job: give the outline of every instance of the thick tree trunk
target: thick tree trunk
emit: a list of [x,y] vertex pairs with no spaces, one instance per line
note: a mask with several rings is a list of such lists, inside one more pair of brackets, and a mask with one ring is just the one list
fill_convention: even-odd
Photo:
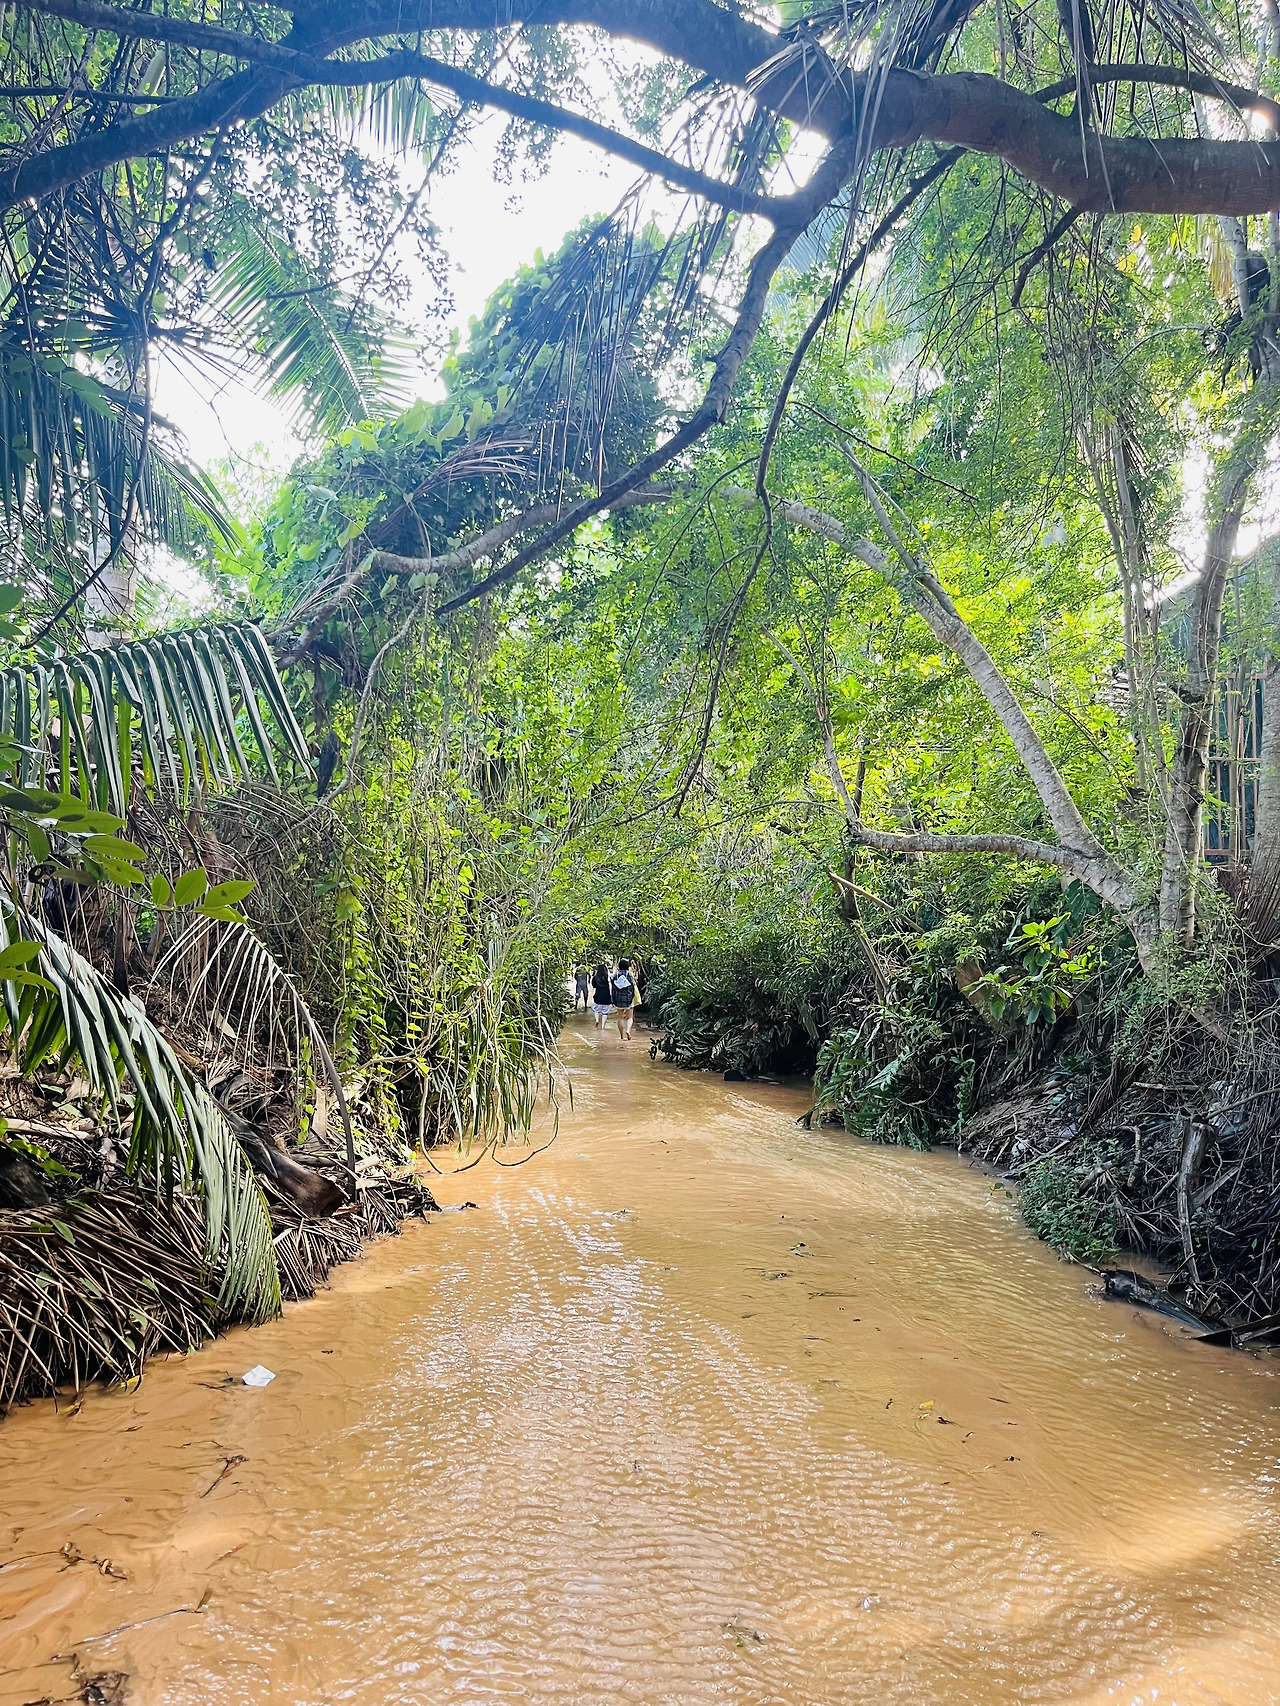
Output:
[[1222,224],[1233,253],[1233,275],[1245,320],[1252,314],[1260,321],[1249,354],[1256,378],[1236,438],[1219,467],[1209,506],[1210,525],[1202,572],[1192,595],[1187,637],[1185,674],[1175,690],[1181,707],[1166,796],[1167,824],[1159,902],[1161,926],[1179,945],[1190,945],[1196,926],[1196,884],[1202,861],[1203,809],[1215,717],[1223,600],[1252,483],[1269,451],[1275,435],[1277,401],[1280,397],[1280,350],[1275,339],[1276,309],[1267,301],[1249,304],[1247,230],[1225,219]]
[[1188,628],[1186,670],[1178,691],[1181,708],[1167,788],[1167,823],[1161,875],[1159,910],[1161,929],[1183,948],[1191,944],[1196,926],[1196,880],[1200,869],[1204,802],[1216,704],[1223,599],[1241,523],[1247,487],[1255,466],[1252,457],[1230,475],[1217,520],[1209,535],[1201,577],[1194,591]]
[[[1280,658],[1274,648],[1262,671],[1262,724],[1260,733],[1254,840],[1247,911],[1249,934],[1259,949],[1274,945],[1280,924]],[[1276,601],[1280,605],[1280,587]]]

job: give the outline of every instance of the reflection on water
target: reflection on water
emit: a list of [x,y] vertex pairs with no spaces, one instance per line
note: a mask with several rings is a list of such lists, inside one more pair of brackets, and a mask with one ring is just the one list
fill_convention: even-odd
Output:
[[[1162,1322],[1088,1297],[1083,1272],[1061,1265],[1018,1226],[1006,1196],[952,1157],[923,1157],[795,1128],[799,1094],[678,1073],[579,1023],[565,1038],[576,1090],[555,1146],[523,1168],[467,1173],[453,1188],[481,1205],[389,1239],[282,1321],[153,1369],[135,1395],[92,1395],[75,1418],[35,1405],[0,1426],[0,1706],[75,1695],[74,1674],[127,1671],[134,1706],[252,1703],[465,1706],[504,1701],[573,1706],[1015,1706],[1280,1702],[1280,1531],[1275,1498],[1280,1390],[1270,1362],[1190,1344]],[[261,1391],[218,1383],[258,1361],[279,1376]]]

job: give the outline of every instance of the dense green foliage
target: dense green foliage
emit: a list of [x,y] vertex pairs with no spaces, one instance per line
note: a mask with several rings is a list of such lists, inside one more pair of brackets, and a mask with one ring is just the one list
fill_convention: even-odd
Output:
[[1021,1181],[1021,1204],[1027,1223],[1036,1234],[1079,1261],[1095,1265],[1113,1252],[1118,1242],[1118,1218],[1112,1206],[1090,1189],[1079,1168],[1063,1161],[1043,1161],[1029,1170]]
[[663,1032],[660,1047],[664,1057],[683,1067],[705,1067],[753,1077],[765,1074],[813,1074],[820,1042],[848,999],[859,969],[854,944],[834,933],[824,936],[811,927],[807,937],[765,932],[720,944],[700,943],[673,957],[656,976],[648,994],[649,1020]]
[[[685,1068],[813,1077],[815,1116],[880,1142],[962,1142],[973,1118],[1034,1083],[1069,1132],[1057,1149],[983,1151],[1021,1172],[1032,1227],[1083,1259],[1141,1228],[1142,1156],[1087,1130],[1145,1068],[1195,1083],[1188,1034],[1216,1038],[1220,1078],[1256,1071],[1273,1005],[1263,968],[1277,936],[1243,907],[1249,814],[1261,823],[1254,676],[1274,668],[1276,551],[1239,549],[1260,502],[1276,427],[1280,236],[1266,221],[1086,216],[1062,228],[1042,198],[985,156],[915,157],[933,177],[837,305],[832,285],[895,175],[811,224],[774,277],[762,325],[714,425],[636,492],[605,493],[660,444],[733,340],[724,319],[753,237],[719,212],[661,231],[630,201],[515,272],[440,365],[435,401],[408,397],[400,370],[405,237],[434,265],[434,232],[388,155],[409,150],[431,177],[465,118],[400,85],[377,95],[297,89],[279,126],[260,120],[209,159],[145,160],[16,220],[0,301],[0,492],[7,556],[0,722],[9,1031],[21,1069],[85,1073],[94,1116],[130,1130],[125,1170],[140,1188],[202,1197],[210,1255],[251,1313],[277,1298],[265,1205],[210,1089],[243,1078],[289,1137],[343,1133],[344,1166],[407,1166],[415,1152],[522,1140],[554,1061],[570,961],[638,955],[661,1054]],[[151,411],[153,356],[183,346],[212,349],[295,406],[311,443],[256,517],[234,516]],[[0,20],[3,49],[31,81],[74,44],[96,94],[139,90],[135,48],[116,61],[69,25],[41,35],[25,12]],[[151,633],[145,579],[161,541],[201,571],[208,609],[168,634]],[[735,116],[730,154],[742,185],[764,183],[790,133]],[[553,32],[526,31],[521,67],[545,91],[572,89],[582,68]],[[624,108],[640,129],[680,106],[688,86],[636,75]],[[190,94],[205,73],[188,53],[158,56],[141,96]],[[1059,75],[1057,22],[1020,45],[1019,75]],[[1219,886],[1203,859],[1205,789],[1216,824],[1235,811]],[[985,67],[1005,46],[979,18],[964,51]],[[1150,1236],[1195,1269],[1194,1228]],[[787,365],[816,313],[824,326],[795,375]]]

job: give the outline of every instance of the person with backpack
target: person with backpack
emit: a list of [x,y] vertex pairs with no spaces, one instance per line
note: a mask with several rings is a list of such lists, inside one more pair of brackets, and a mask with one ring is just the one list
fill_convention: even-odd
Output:
[[611,981],[611,999],[618,1018],[619,1035],[622,1040],[630,1040],[637,997],[637,988],[629,959],[621,959]]
[[611,979],[608,967],[603,964],[597,964],[592,975],[593,1014],[596,1030],[603,1030],[612,1007]]

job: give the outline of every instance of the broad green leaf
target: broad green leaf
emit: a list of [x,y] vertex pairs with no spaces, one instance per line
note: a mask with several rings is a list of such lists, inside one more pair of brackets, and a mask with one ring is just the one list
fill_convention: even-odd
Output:
[[147,857],[146,850],[131,842],[123,840],[111,835],[97,834],[90,836],[83,844],[84,852],[99,858],[111,858],[136,862],[143,860]]
[[[26,813],[33,816],[56,816],[59,805],[63,803],[60,796],[46,791],[7,787],[0,790],[0,808],[10,811]],[[82,802],[76,802],[78,809]]]
[[175,903],[179,906],[186,906],[204,896],[209,886],[207,873],[202,866],[185,871],[177,880],[173,889]]
[[145,879],[143,874],[135,865],[110,861],[93,861],[99,865],[105,878],[118,886],[131,886],[143,883]]
[[248,896],[257,885],[253,880],[230,880],[210,886],[205,897],[206,903],[212,905],[234,905]]
[[31,960],[37,957],[41,951],[41,943],[19,938],[0,950],[0,975],[27,964]]
[[60,864],[55,866],[49,874],[51,878],[58,881],[69,882],[82,886],[91,885],[96,879],[81,867],[67,864]]
[[124,820],[110,813],[86,807],[83,802],[73,799],[63,799],[47,815],[53,818],[60,829],[72,834],[109,834],[124,827]]
[[151,877],[150,890],[152,900],[158,907],[167,907],[173,902],[173,889],[167,877],[161,873],[157,873]]
[[0,971],[0,980],[7,983],[56,993],[55,985],[41,975],[20,970]]

